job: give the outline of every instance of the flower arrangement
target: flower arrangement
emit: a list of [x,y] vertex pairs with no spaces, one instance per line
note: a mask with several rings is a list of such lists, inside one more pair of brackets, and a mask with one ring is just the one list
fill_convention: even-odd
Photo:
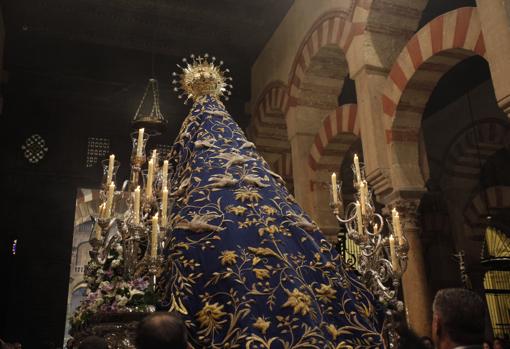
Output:
[[108,255],[105,259],[103,263],[92,262],[87,265],[86,275],[85,280],[88,286],[85,297],[74,313],[71,319],[72,328],[76,329],[84,325],[94,314],[101,313],[148,311],[155,303],[155,295],[153,289],[149,287],[150,283],[147,277],[141,277],[128,280],[124,275],[123,246],[117,242],[112,247]]

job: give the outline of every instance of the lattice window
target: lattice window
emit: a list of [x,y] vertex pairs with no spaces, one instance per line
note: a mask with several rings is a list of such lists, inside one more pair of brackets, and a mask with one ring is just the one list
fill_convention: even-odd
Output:
[[38,134],[34,134],[26,139],[25,143],[20,147],[22,148],[24,157],[32,164],[38,163],[39,161],[43,159],[48,150],[44,139]]
[[109,153],[110,147],[110,141],[108,138],[90,137],[88,139],[87,152],[86,163],[86,167],[91,167],[95,165],[98,161],[100,159],[104,157]]

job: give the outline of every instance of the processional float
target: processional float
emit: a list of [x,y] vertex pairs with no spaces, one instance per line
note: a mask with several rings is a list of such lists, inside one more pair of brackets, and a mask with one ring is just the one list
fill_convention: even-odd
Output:
[[[93,334],[106,337],[111,346],[117,348],[133,348],[134,327],[141,318],[158,309],[177,311],[186,314],[187,310],[178,297],[169,299],[158,287],[158,280],[164,268],[164,248],[175,227],[169,216],[182,187],[172,188],[169,179],[173,176],[171,163],[173,154],[159,154],[157,150],[148,151],[147,146],[150,135],[147,129],[139,128],[132,136],[132,150],[130,160],[130,177],[118,187],[117,173],[120,164],[113,154],[103,162],[103,176],[100,192],[101,202],[90,239],[90,260],[85,269],[85,280],[87,284],[87,294],[71,319],[72,333],[77,343],[86,336]],[[341,188],[334,173],[331,179],[331,206],[336,219],[347,231],[346,237],[359,247],[360,253],[356,265],[359,278],[385,309],[384,330],[388,347],[395,347],[398,339],[395,329],[395,315],[403,310],[403,303],[397,299],[401,276],[406,268],[407,254],[409,247],[401,226],[398,212],[393,208],[391,223],[376,211],[372,193],[365,178],[363,166],[355,155],[353,167],[357,192],[356,201],[343,206]],[[182,88],[179,98],[193,99],[197,93],[228,97],[231,79],[225,75],[229,71],[220,69],[223,62],[216,64],[214,58],[192,56],[189,64],[185,59],[181,74],[174,73],[175,92]],[[140,105],[142,105],[148,92],[153,94],[153,103],[148,114],[140,116],[140,106],[135,116],[138,126],[151,126],[151,120],[161,125],[164,120],[159,109],[159,95],[156,81],[152,78]],[[258,318],[259,329],[266,329],[270,321]],[[333,326],[327,330],[336,338],[342,332]]]

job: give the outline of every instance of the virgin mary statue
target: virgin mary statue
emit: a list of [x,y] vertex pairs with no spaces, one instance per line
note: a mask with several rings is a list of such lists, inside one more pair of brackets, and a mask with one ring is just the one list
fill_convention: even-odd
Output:
[[220,66],[206,57],[192,57],[174,82],[193,103],[172,149],[172,196],[175,203],[171,212],[171,232],[165,245],[165,270],[159,282],[171,310],[182,313],[189,330],[190,348],[238,348],[291,349],[382,348],[381,329],[373,297],[356,277],[344,269],[341,258],[287,190],[281,177],[272,171],[219,100],[228,94],[229,80]]

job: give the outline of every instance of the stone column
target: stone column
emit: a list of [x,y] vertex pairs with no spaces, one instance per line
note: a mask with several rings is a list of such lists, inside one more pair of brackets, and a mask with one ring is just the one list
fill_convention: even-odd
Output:
[[311,146],[314,141],[317,131],[321,125],[322,118],[327,115],[327,112],[321,109],[301,105],[297,105],[290,108],[286,116],[287,124],[287,132],[291,147],[292,163],[294,186],[294,194],[297,201],[303,208],[308,213],[315,219],[317,215],[315,211],[312,198],[311,176],[311,170],[308,161]]
[[378,196],[385,195],[391,192],[391,184],[388,155],[385,133],[386,128],[384,124],[382,114],[381,91],[386,79],[385,75],[380,70],[376,70],[370,67],[365,66],[359,69],[353,77],[355,79],[357,95],[357,116],[359,120],[365,165],[366,176],[368,181],[373,188]]
[[506,114],[510,116],[510,81],[507,77],[510,72],[510,0],[476,0],[477,4],[477,11],[479,15],[486,49],[486,57],[489,64],[496,97],[499,106]]
[[417,218],[417,211],[420,200],[410,199],[403,200],[401,199],[394,202],[390,205],[390,209],[396,207],[400,214],[403,232],[409,244],[408,261],[406,270],[402,281],[404,301],[407,312],[407,316],[410,327],[420,336],[431,336],[431,323],[432,313],[430,293],[426,275],[426,271],[421,240],[421,229]]

